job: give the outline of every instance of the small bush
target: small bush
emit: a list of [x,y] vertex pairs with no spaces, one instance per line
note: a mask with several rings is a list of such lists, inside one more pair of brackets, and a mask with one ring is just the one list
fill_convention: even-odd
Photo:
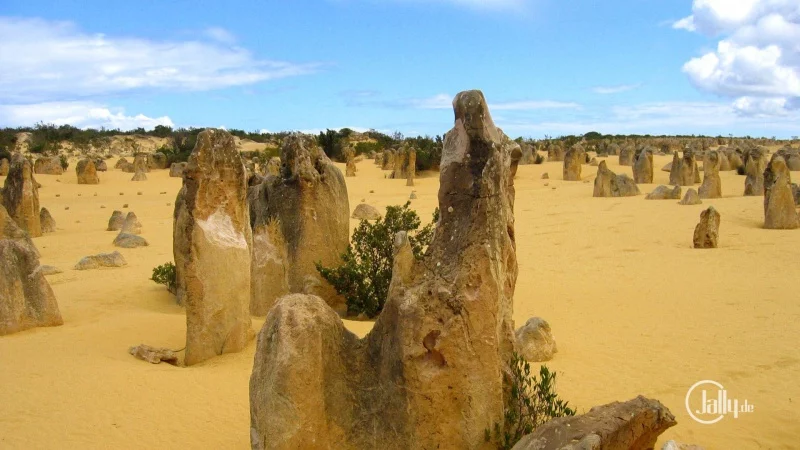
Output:
[[159,284],[165,285],[169,291],[174,294],[176,293],[176,272],[174,263],[168,262],[153,269],[151,280]]
[[[555,391],[556,373],[551,371],[544,365],[540,366],[539,377],[531,376],[530,364],[514,351],[506,375],[508,384],[510,388],[505,407],[503,425],[495,424],[494,435],[494,440],[499,449],[505,450],[510,449],[523,437],[553,418],[575,415],[575,410],[568,407],[568,402],[559,399]],[[492,433],[486,428],[485,438],[487,442],[492,441]]]
[[355,315],[363,313],[371,318],[380,313],[386,300],[392,276],[393,254],[393,240],[396,233],[402,231],[409,231],[409,239],[415,256],[420,259],[433,237],[434,225],[438,220],[438,208],[434,213],[432,222],[418,231],[421,222],[415,211],[409,209],[410,201],[402,206],[388,206],[385,216],[372,223],[363,219],[354,232],[348,250],[341,255],[342,265],[334,268],[323,267],[320,263],[316,263],[317,270],[347,301],[348,314]]

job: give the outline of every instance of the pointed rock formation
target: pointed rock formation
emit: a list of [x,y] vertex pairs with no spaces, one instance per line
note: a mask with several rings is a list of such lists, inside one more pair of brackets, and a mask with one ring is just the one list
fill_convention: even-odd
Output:
[[563,161],[565,156],[565,151],[560,142],[551,142],[548,146],[548,161]]
[[381,166],[382,170],[394,170],[394,164],[395,160],[394,151],[390,149],[386,149],[383,153],[383,160]]
[[0,159],[0,176],[7,176],[9,172],[10,165],[8,159],[4,158]]
[[132,211],[127,214],[122,225],[121,232],[124,233],[135,234],[137,235],[141,233],[142,229],[142,225],[133,211]]
[[148,160],[146,154],[141,153],[136,155],[133,164],[134,175],[130,181],[147,181],[147,176],[146,174],[149,170]]
[[355,153],[351,146],[347,145],[342,150],[345,158],[346,166],[346,177],[356,177],[356,166],[354,161]]
[[683,198],[678,204],[685,205],[695,205],[702,204],[702,202],[697,191],[693,188],[689,188]]
[[294,294],[280,299],[270,312],[259,335],[250,384],[251,448],[380,448],[393,449],[450,447],[471,449],[484,442],[484,431],[504,419],[504,369],[512,354],[514,342],[512,302],[517,274],[514,237],[512,151],[519,147],[493,124],[483,95],[478,90],[459,93],[454,102],[456,125],[445,137],[441,163],[439,202],[441,214],[431,245],[422,261],[415,260],[405,233],[396,235],[393,276],[387,302],[372,331],[362,340],[346,329],[335,312],[316,296]]
[[619,158],[619,166],[632,166],[633,164],[635,148],[631,144],[627,144],[620,149]]
[[247,190],[245,168],[232,136],[224,130],[208,129],[200,133],[189,160],[184,177],[183,200],[185,212],[175,223],[175,233],[180,234],[188,250],[181,261],[184,280],[187,330],[185,365],[193,365],[224,353],[237,352],[244,348],[251,332],[251,321],[249,313],[250,291],[251,244],[252,240],[246,201]]
[[762,149],[754,148],[748,151],[745,155],[745,160],[744,164],[746,177],[744,195],[747,196],[760,196],[764,194],[764,174],[766,163]]
[[125,223],[125,217],[121,211],[115,210],[110,218],[108,222],[107,231],[121,231]]
[[705,199],[722,198],[721,179],[719,174],[720,166],[720,154],[716,151],[709,151],[706,155],[704,165],[704,180],[698,191],[700,198]]
[[654,172],[653,169],[653,154],[651,149],[643,149],[639,154],[633,166],[633,179],[638,184],[649,184],[653,183]]
[[87,158],[79,161],[76,166],[77,184],[99,184],[100,182],[97,172],[96,166],[93,160]]
[[585,160],[585,151],[579,146],[574,146],[564,155],[563,170],[563,181],[581,181],[581,172],[582,164]]
[[711,206],[701,213],[700,220],[695,229],[693,239],[694,248],[718,248],[719,228],[721,217],[714,207]]
[[622,197],[635,196],[641,194],[633,179],[624,174],[616,174],[608,168],[605,160],[600,162],[594,184],[593,197]]
[[526,360],[532,362],[543,362],[551,360],[557,351],[557,346],[552,334],[551,328],[548,322],[538,317],[533,317],[528,320],[525,325],[516,330],[515,335],[516,345],[521,356]]
[[279,157],[271,157],[267,163],[266,168],[266,175],[279,176],[281,168],[281,161]]
[[783,157],[776,154],[772,159],[766,169],[763,176],[764,188],[764,205],[765,219],[764,228],[771,229],[796,229],[800,224],[795,206],[794,196],[791,185],[790,172]]
[[[349,241],[349,203],[346,184],[341,172],[314,142],[299,135],[290,135],[283,142],[281,159],[284,163],[279,176],[266,178],[262,184],[250,188],[248,195],[251,223],[254,239],[270,256],[259,259],[258,250],[254,251],[252,282],[260,287],[253,289],[251,310],[266,313],[279,297],[289,292],[313,294],[321,297],[339,312],[344,313],[346,308],[343,298],[319,275],[315,263],[319,262],[326,267],[334,267],[341,264],[340,255],[346,251]],[[284,283],[282,274],[275,282],[274,273],[284,273],[287,277]]]
[[40,221],[42,233],[51,233],[56,231],[56,223],[49,211],[45,208],[41,208],[40,213]]
[[12,157],[12,163],[2,191],[2,204],[7,212],[20,228],[32,237],[38,237],[42,235],[40,216],[40,211],[38,191],[38,184],[34,178],[31,163],[20,154],[16,152]]
[[38,252],[27,235],[8,214],[4,207],[0,205],[0,336],[13,333],[34,327],[55,326],[63,324],[55,296],[40,267]]
[[681,158],[676,150],[673,154],[673,159],[669,170],[670,174],[669,180],[669,184],[675,186],[680,186]]
[[412,147],[409,151],[408,161],[407,178],[407,186],[414,186],[414,183],[416,175],[416,149]]

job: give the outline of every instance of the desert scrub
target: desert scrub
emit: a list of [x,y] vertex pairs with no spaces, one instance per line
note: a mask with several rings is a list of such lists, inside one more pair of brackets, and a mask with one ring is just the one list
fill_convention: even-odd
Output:
[[555,391],[556,373],[551,371],[544,365],[540,366],[539,377],[535,375],[531,376],[531,369],[530,364],[514,351],[505,373],[508,390],[504,413],[504,424],[495,423],[494,434],[489,429],[485,429],[485,439],[488,443],[493,440],[497,444],[497,448],[505,450],[510,449],[523,437],[553,418],[575,415],[575,410],[568,407],[568,403],[560,399]]
[[434,213],[432,222],[419,230],[421,222],[416,212],[410,209],[410,201],[402,206],[388,206],[385,215],[372,223],[363,219],[354,232],[349,246],[345,253],[341,255],[342,265],[330,269],[316,262],[317,270],[346,300],[349,315],[363,314],[370,318],[377,316],[384,306],[392,276],[393,254],[393,242],[395,234],[401,231],[406,231],[415,257],[421,258],[433,237],[434,227],[438,219],[438,208]]
[[176,295],[176,272],[174,263],[168,262],[153,269],[151,280],[159,284],[162,284],[166,286],[169,292]]

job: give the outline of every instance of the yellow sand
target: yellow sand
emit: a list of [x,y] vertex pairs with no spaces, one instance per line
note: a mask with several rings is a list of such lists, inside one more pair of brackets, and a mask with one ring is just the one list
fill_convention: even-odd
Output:
[[[643,394],[660,400],[670,408],[680,424],[662,437],[703,445],[708,449],[795,448],[800,438],[800,299],[797,285],[800,232],[762,230],[763,213],[761,197],[741,197],[744,179],[733,172],[722,173],[724,198],[695,206],[679,206],[676,201],[645,201],[643,196],[619,199],[592,199],[592,183],[561,181],[561,163],[520,167],[516,182],[516,230],[519,267],[514,318],[518,326],[533,315],[544,317],[552,326],[560,351],[548,365],[559,373],[559,393],[582,412],[595,405]],[[0,449],[97,448],[199,448],[244,449],[249,447],[248,384],[255,346],[188,368],[149,364],[129,356],[127,347],[144,343],[177,349],[184,347],[185,323],[183,312],[163,286],[148,281],[153,267],[172,260],[172,205],[181,182],[164,171],[151,172],[146,182],[130,182],[131,175],[115,170],[100,174],[100,186],[77,185],[73,164],[64,176],[39,176],[41,202],[57,220],[58,232],[34,239],[43,261],[65,271],[50,277],[66,325],[0,337]],[[756,405],[754,413],[712,425],[694,424],[683,408],[684,395],[693,382],[710,378],[723,384],[732,396]],[[113,209],[136,211],[151,247],[120,250],[129,263],[127,267],[79,272],[70,269],[82,256],[115,250],[111,243],[116,233],[104,231]],[[351,209],[363,199],[379,208],[405,202],[411,190],[403,180],[387,180],[371,161],[363,161],[356,178],[347,178]],[[723,215],[719,250],[692,250],[692,234],[702,208],[713,204]],[[426,222],[437,204],[438,174],[417,179],[418,199],[411,203]],[[656,182],[667,184],[668,174],[659,170],[671,158],[655,157]],[[348,327],[363,336],[371,323],[347,322]],[[596,169],[586,165],[583,177],[592,181]],[[610,169],[630,174],[630,168],[621,168],[610,158]],[[253,328],[259,329],[264,319],[254,319]],[[641,185],[644,194],[655,185]],[[540,179],[546,170],[552,179]]]

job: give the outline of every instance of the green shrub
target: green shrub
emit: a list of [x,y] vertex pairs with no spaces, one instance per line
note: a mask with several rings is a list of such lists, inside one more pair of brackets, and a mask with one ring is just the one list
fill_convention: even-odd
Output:
[[[575,415],[575,410],[568,407],[568,402],[559,399],[555,391],[556,373],[551,371],[544,365],[540,366],[539,377],[531,376],[530,364],[514,351],[506,374],[509,390],[504,412],[504,425],[495,424],[494,435],[494,440],[498,448],[505,450],[510,449],[523,437],[553,418]],[[492,433],[486,428],[485,437],[487,442],[492,441]]]
[[168,262],[153,269],[151,280],[159,284],[165,285],[169,291],[174,294],[176,293],[176,272],[174,263]]
[[354,232],[348,250],[341,255],[342,265],[334,268],[323,267],[320,263],[316,263],[317,270],[347,301],[348,314],[355,315],[363,313],[371,318],[377,316],[384,306],[392,276],[393,252],[393,242],[395,234],[401,231],[409,231],[409,240],[415,256],[420,259],[432,239],[435,224],[438,220],[438,208],[434,213],[432,222],[419,230],[420,220],[415,211],[409,209],[410,201],[402,206],[389,206],[384,217],[371,223],[363,219]]

